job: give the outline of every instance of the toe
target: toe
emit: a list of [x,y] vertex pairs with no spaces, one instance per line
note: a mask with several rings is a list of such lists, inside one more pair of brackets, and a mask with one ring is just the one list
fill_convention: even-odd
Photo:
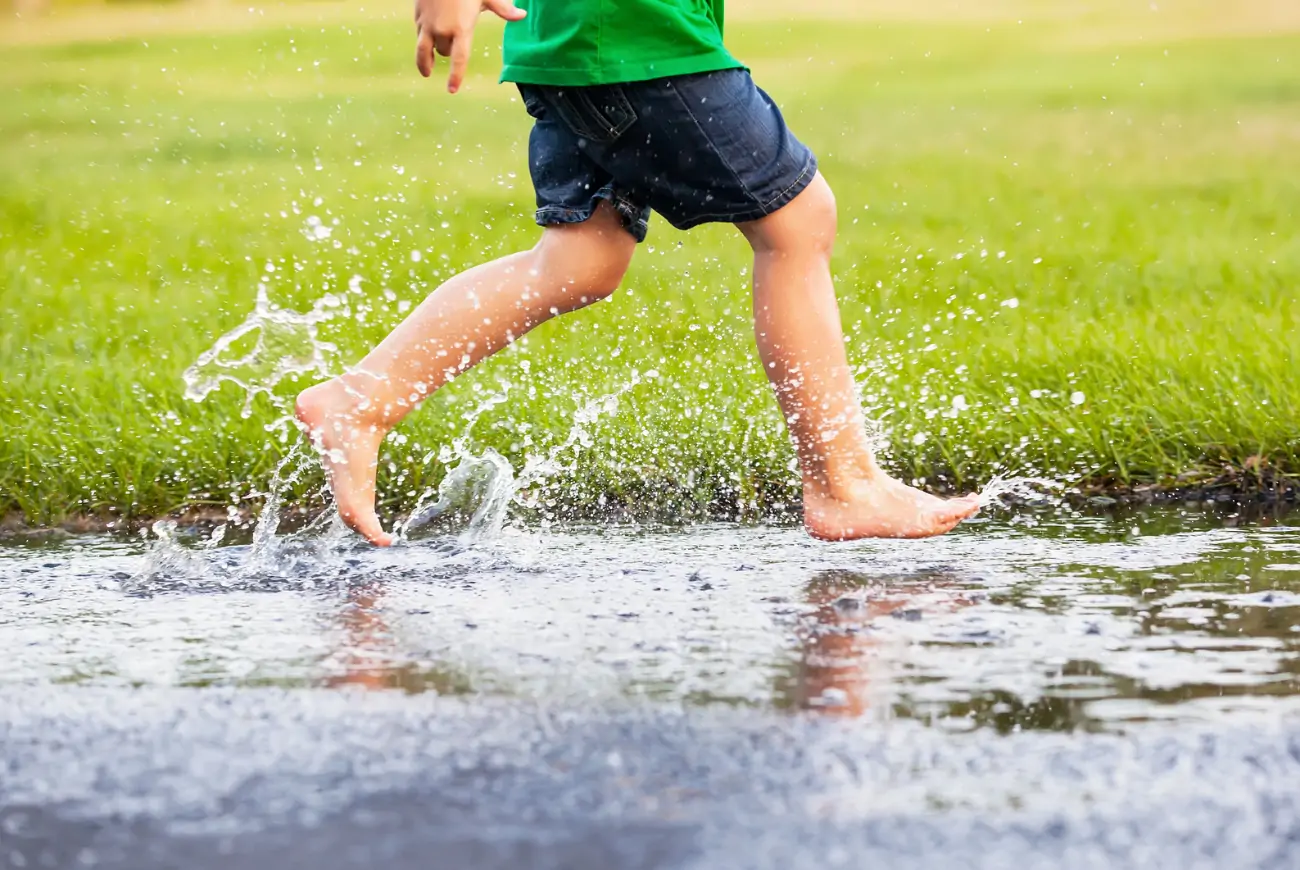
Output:
[[376,546],[383,547],[388,547],[394,545],[396,538],[392,535],[384,532],[381,530],[372,534],[366,534],[365,536],[369,542]]
[[389,546],[393,541],[392,536],[385,532],[376,516],[371,515],[354,524],[353,528],[369,542],[378,546]]
[[948,516],[958,522],[971,516],[978,512],[980,505],[978,500],[978,496],[967,496],[959,499],[955,499],[949,503],[949,507]]
[[373,523],[361,524],[352,527],[370,543],[377,546],[386,547],[392,545],[395,537],[384,531],[376,519]]
[[371,543],[381,546],[386,546],[392,543],[392,536],[385,533],[376,513],[371,509],[358,509],[345,503],[339,503],[337,507],[339,516],[348,527],[359,534]]

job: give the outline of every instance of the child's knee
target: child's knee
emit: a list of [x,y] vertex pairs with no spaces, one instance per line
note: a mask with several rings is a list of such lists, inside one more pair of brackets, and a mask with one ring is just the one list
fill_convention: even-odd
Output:
[[630,264],[636,245],[632,236],[616,222],[610,222],[609,215],[599,212],[584,223],[549,228],[535,251],[535,268],[565,295],[568,310],[608,298],[617,290]]
[[837,212],[837,203],[831,187],[819,174],[812,184],[805,191],[810,197],[806,219],[810,234],[815,245],[822,249],[829,256],[833,248],[837,232],[838,223]]
[[581,294],[580,305],[604,300],[614,294],[620,285],[629,267],[636,243],[629,237],[625,240],[617,236],[603,236],[595,239],[586,239],[584,244],[567,245],[561,254],[552,261],[557,266],[551,273],[561,278],[562,282]]
[[606,244],[601,245],[595,255],[589,259],[590,275],[587,283],[593,293],[599,300],[612,296],[621,284],[630,264],[635,248],[635,241],[629,237],[625,239],[616,236]]
[[811,183],[790,202],[775,212],[756,221],[738,225],[757,253],[813,253],[829,257],[833,249],[837,230],[837,207],[833,191],[819,173]]
[[582,295],[581,303],[585,304],[604,300],[613,295],[621,284],[630,262],[630,257],[621,257],[615,252],[610,252],[609,256],[598,261],[594,261],[589,264],[589,269],[580,284]]

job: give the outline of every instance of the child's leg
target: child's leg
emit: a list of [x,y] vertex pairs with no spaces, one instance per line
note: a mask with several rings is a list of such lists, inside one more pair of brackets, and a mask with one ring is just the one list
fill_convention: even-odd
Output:
[[475,267],[447,281],[423,301],[385,340],[346,374],[305,390],[297,399],[297,415],[320,451],[342,520],[375,544],[388,545],[393,539],[383,531],[375,511],[375,475],[380,442],[394,426],[440,386],[549,318],[609,296],[618,287],[636,246],[613,209],[604,204],[584,223],[548,227],[536,248]]
[[943,501],[886,476],[875,463],[846,356],[829,264],[836,231],[835,201],[829,187],[819,174],[812,184],[787,205],[767,217],[738,225],[755,250],[754,313],[759,352],[794,441],[802,471],[805,523],[811,535],[836,540],[866,537],[921,537],[943,533],[979,509],[976,496]]

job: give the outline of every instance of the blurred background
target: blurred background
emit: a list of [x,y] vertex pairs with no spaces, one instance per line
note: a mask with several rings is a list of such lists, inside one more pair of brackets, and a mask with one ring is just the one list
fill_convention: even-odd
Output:
[[[734,0],[727,5],[728,41],[814,149],[838,197],[842,231],[835,266],[851,358],[890,469],[935,490],[969,488],[1006,475],[1040,475],[1100,496],[1174,488],[1207,493],[1277,488],[1300,471],[1300,413],[1295,334],[1300,253],[1300,5],[1286,0],[963,0],[808,0]],[[500,25],[484,18],[468,90],[456,98],[415,74],[410,10],[404,3],[20,2],[0,22],[0,246],[6,326],[0,348],[0,508],[41,521],[76,515],[141,516],[254,501],[297,433],[278,422],[293,391],[353,361],[453,271],[531,244],[537,238],[525,150],[529,121],[512,86],[498,85]],[[595,309],[552,323],[449,389],[392,437],[381,483],[387,509],[402,511],[445,474],[452,442],[497,449],[515,465],[564,445],[582,408],[592,410],[542,500],[574,515],[617,510],[678,516],[781,516],[799,494],[784,430],[758,367],[750,329],[746,248],[727,226],[682,235],[656,220],[621,294]],[[244,337],[182,379],[200,355],[242,323]],[[318,504],[319,477],[303,476],[293,497]],[[317,316],[271,322],[278,307]]]

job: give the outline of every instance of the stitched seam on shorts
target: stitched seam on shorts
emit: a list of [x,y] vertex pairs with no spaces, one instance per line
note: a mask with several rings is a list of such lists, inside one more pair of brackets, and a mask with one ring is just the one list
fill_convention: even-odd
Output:
[[[644,208],[615,189],[612,184],[603,186],[594,196],[595,199],[602,199],[610,205],[623,223],[625,228],[631,230],[635,227],[648,228],[648,221],[641,216]],[[595,207],[591,210],[594,216]]]
[[768,208],[774,203],[780,200],[784,197],[792,190],[799,186],[815,165],[815,157],[810,157],[805,163],[798,177],[786,188],[763,204],[764,209]]
[[599,201],[604,200],[615,206],[616,195],[608,185],[599,189],[589,197],[586,203],[577,207],[552,203],[541,206],[536,210],[537,214],[558,214],[566,216],[579,217],[584,221],[593,216]]
[[736,181],[747,196],[754,198],[754,194],[745,180],[734,168],[724,152],[719,148],[705,130],[672,79],[668,79],[668,84],[679,101],[681,105],[709,146],[732,174]]
[[537,209],[535,213],[535,220],[539,222],[554,222],[569,223],[584,222],[592,217],[595,209],[587,210],[580,208],[571,208],[566,206],[548,205]]
[[592,196],[592,201],[588,208],[575,208],[561,205],[549,204],[536,209],[534,217],[535,222],[542,226],[558,223],[569,224],[584,223],[593,217],[596,209],[596,201],[603,200],[609,203],[615,210],[627,231],[632,234],[637,241],[643,241],[648,232],[649,220],[641,215],[642,206],[627,198],[620,195],[609,186],[604,186]]
[[589,123],[592,128],[584,132],[576,131],[579,135],[596,142],[612,144],[618,140],[639,118],[620,85],[604,86],[616,113],[620,111],[624,114],[620,122],[616,124],[606,111],[596,104],[586,89],[575,88],[571,89],[574,103],[581,102],[582,106],[578,113],[586,129]]
[[638,242],[644,241],[648,233],[648,218],[643,216],[643,208],[631,200],[617,192],[611,186],[607,186],[598,192],[597,196],[606,195],[606,199],[619,217],[624,229]]
[[691,216],[690,229],[705,222],[745,222],[762,218],[772,213],[772,205],[780,201],[806,181],[809,174],[816,166],[815,156],[811,156],[805,163],[797,179],[782,191],[764,203],[758,203],[754,208],[723,213],[713,213]]

